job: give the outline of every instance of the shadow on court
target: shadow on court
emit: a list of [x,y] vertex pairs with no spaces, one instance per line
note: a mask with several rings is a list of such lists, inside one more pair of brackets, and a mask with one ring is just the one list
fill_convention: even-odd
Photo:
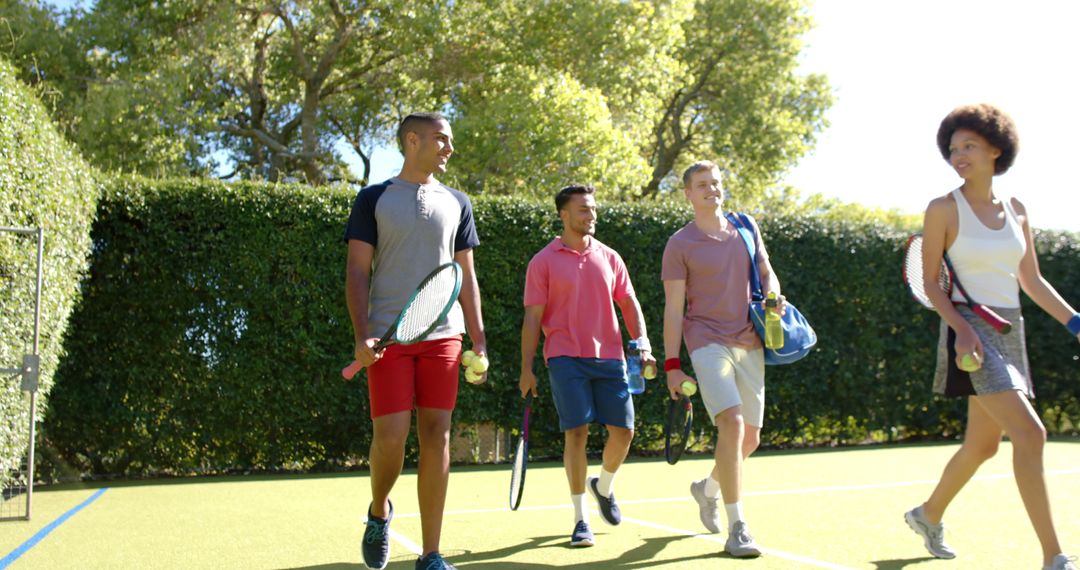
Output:
[[914,558],[871,561],[878,570],[900,570],[910,565],[929,561],[936,560],[936,557],[928,556]]
[[[568,535],[554,535],[532,538],[525,542],[489,551],[476,551],[452,552],[447,555],[449,561],[464,568],[493,568],[519,570],[549,568],[551,564],[541,563],[515,562],[507,560],[516,554],[525,551],[541,551],[545,549],[580,550],[584,558],[591,558],[590,553],[595,551],[589,548],[577,548],[569,546]],[[616,565],[620,568],[646,568],[688,561],[699,561],[712,555],[658,560],[657,555],[669,544],[676,541],[692,538],[687,536],[645,538],[641,545],[626,551],[614,558],[603,560],[584,561],[573,565],[574,568],[587,569],[609,569]],[[597,537],[598,542],[603,541],[603,535]]]

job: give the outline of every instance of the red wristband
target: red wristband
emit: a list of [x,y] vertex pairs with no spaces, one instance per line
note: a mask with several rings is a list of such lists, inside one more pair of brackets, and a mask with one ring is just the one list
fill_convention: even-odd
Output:
[[670,371],[675,370],[681,369],[681,362],[679,358],[673,358],[669,358],[664,361],[664,369],[665,373]]

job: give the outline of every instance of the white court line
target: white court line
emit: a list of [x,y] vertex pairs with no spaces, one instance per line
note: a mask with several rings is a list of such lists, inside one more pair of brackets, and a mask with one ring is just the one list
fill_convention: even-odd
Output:
[[[744,492],[742,496],[765,496],[811,494],[827,492],[870,490],[906,487],[924,485],[933,485],[938,483],[938,479],[919,480],[885,483],[839,486],[827,486],[780,490],[748,492]],[[632,500],[620,500],[619,505],[626,505],[691,501],[692,497],[688,496]],[[446,511],[443,516],[452,515],[498,513],[509,511],[508,507],[502,508],[470,509],[451,511]],[[568,503],[560,505],[528,506],[519,507],[518,511],[533,511],[567,509],[572,508]],[[1001,474],[978,475],[972,478],[973,481],[991,481],[1012,478],[1013,473]],[[1080,474],[1080,468],[1045,471],[1045,475],[1069,475]],[[406,518],[419,517],[419,513],[401,513],[394,516]]]
[[[683,529],[645,521],[629,517],[623,516],[622,520],[624,521],[673,534],[678,534],[713,542],[723,545],[725,540],[717,536],[698,533]],[[778,550],[759,547],[764,554],[822,568],[834,570],[853,570],[852,568],[828,562],[818,560]]]
[[[752,492],[744,493],[744,496],[764,496],[810,494],[827,492],[868,490],[905,487],[923,485],[932,485],[939,482],[935,479],[859,485],[813,487],[797,489]],[[723,545],[725,541],[717,536],[703,534],[629,517],[623,515],[622,520],[646,527],[671,533],[694,537]],[[849,567],[768,548],[761,548],[762,552],[771,556],[822,568],[834,570],[854,570]],[[681,497],[619,501],[621,505],[692,501],[691,496]],[[397,532],[390,530],[390,534],[393,539],[418,556],[422,556],[422,548]],[[487,513],[506,513],[510,508],[469,509],[444,512],[444,516],[449,515],[482,514]],[[573,507],[569,504],[522,507],[518,511],[568,510]],[[1012,478],[1012,473],[983,475],[972,477],[973,481],[991,481]],[[1069,475],[1080,474],[1080,468],[1045,471],[1046,475]],[[418,517],[420,513],[401,513],[394,516],[406,518]]]
[[414,553],[418,556],[423,556],[423,551],[421,547],[407,538],[403,535],[391,529],[388,534],[397,542],[403,546],[408,550]]

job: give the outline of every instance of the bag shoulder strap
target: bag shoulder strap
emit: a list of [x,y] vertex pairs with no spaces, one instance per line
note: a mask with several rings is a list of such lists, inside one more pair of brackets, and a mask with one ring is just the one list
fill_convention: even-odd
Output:
[[735,226],[740,236],[743,240],[747,248],[750,259],[750,280],[751,298],[755,301],[760,301],[764,299],[759,270],[756,261],[757,257],[756,252],[756,234],[748,217],[745,213],[738,213],[730,212],[726,214],[727,219]]
[[736,228],[740,236],[745,243],[752,260],[756,259],[756,236],[752,226],[744,213],[729,213],[725,216]]

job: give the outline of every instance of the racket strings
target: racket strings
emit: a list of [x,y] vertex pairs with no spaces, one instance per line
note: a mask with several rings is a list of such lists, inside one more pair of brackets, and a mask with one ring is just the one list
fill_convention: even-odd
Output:
[[512,477],[514,492],[516,495],[517,483],[521,478],[522,468],[525,462],[525,442],[523,439],[519,441],[518,446],[514,456],[514,461],[512,471]]
[[456,278],[454,267],[448,267],[428,279],[420,288],[411,302],[405,309],[398,325],[396,334],[400,341],[409,342],[424,334],[436,321],[451,300],[451,296],[455,292]]
[[523,488],[524,472],[527,450],[526,439],[520,438],[518,444],[514,457],[512,469],[510,497],[511,510],[515,510],[520,503],[520,499]]
[[[923,241],[920,235],[910,241],[905,252],[904,267],[904,278],[913,297],[919,302],[928,308],[934,308],[925,290],[923,266]],[[951,295],[951,282],[947,271],[942,261],[942,266],[938,276],[938,285],[947,296]]]
[[665,425],[665,454],[668,464],[675,464],[681,456],[689,439],[692,416],[692,405],[689,400],[685,401],[681,400],[669,402],[667,423]]

